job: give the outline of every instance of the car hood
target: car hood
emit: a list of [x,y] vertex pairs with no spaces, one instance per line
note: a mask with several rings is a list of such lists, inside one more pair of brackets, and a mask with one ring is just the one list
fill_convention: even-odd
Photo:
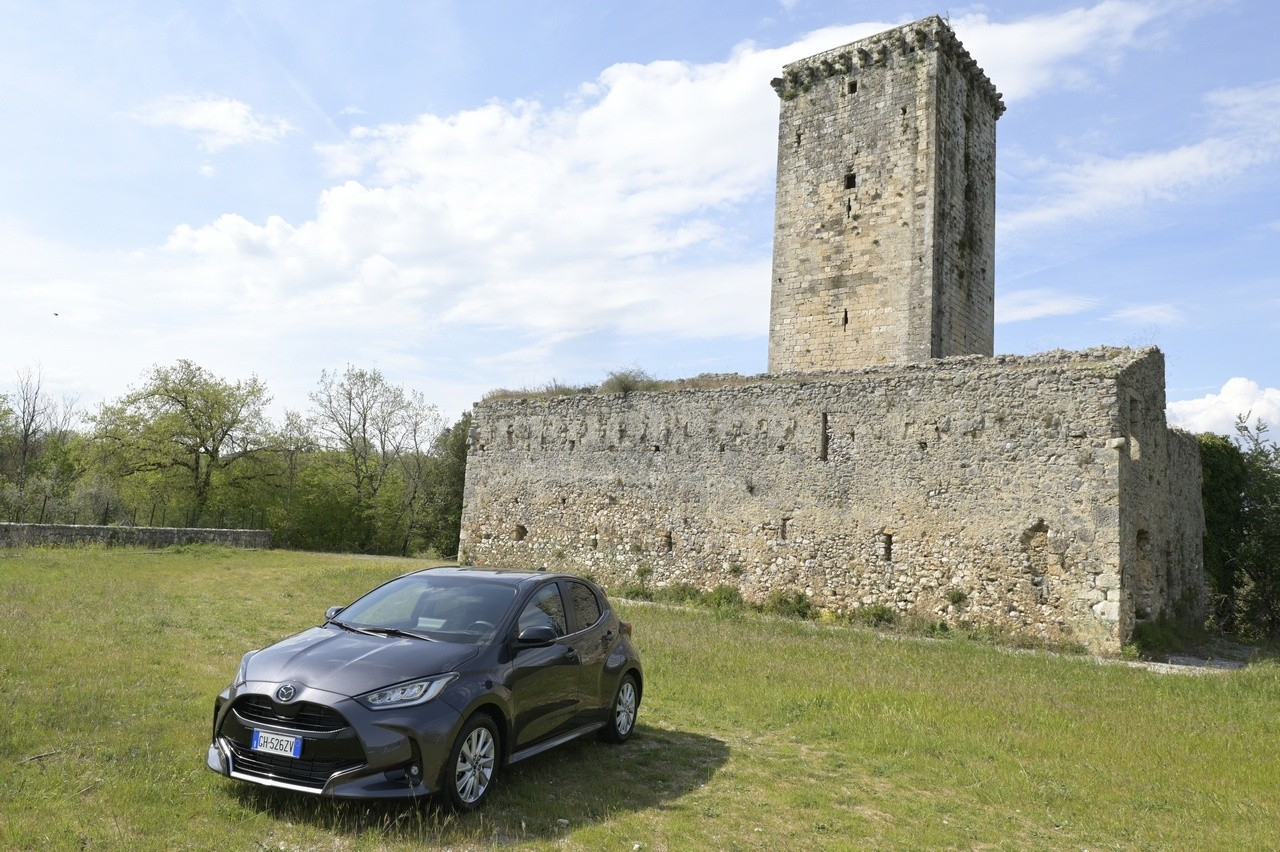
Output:
[[287,682],[349,696],[355,696],[390,685],[454,670],[479,651],[475,645],[435,642],[419,639],[376,636],[350,632],[334,627],[314,627],[255,653],[249,660],[245,678],[250,681]]

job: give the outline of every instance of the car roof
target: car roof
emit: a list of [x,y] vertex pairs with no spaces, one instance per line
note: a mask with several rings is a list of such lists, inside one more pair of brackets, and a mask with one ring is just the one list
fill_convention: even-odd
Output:
[[556,578],[583,580],[584,578],[557,572],[539,572],[523,570],[468,566],[441,566],[427,569],[414,573],[427,573],[451,576],[480,578],[514,586],[521,585],[529,581]]

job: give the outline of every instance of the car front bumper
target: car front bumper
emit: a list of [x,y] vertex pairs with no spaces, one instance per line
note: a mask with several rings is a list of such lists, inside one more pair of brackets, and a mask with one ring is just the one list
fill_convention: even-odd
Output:
[[[358,798],[395,798],[423,796],[434,793],[462,718],[452,706],[438,699],[415,707],[373,711],[351,698],[305,687],[297,687],[297,694],[287,703],[273,698],[281,684],[252,681],[226,689],[215,700],[213,736],[205,759],[209,768],[227,777],[266,786],[326,796]],[[302,739],[300,758],[267,754],[251,749],[253,730]]]

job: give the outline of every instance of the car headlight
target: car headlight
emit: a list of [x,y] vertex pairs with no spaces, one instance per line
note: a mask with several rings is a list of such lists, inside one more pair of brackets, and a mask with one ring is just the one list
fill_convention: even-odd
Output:
[[358,697],[359,701],[371,709],[387,709],[418,705],[430,701],[436,697],[451,683],[458,677],[456,672],[413,681],[382,689]]
[[238,686],[246,682],[247,678],[247,669],[248,663],[252,656],[257,653],[257,649],[247,652],[242,658],[233,685]]

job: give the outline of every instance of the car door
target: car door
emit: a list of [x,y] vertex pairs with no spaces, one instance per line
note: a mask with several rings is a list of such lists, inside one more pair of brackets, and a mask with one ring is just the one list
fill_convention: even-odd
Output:
[[514,718],[513,725],[515,740],[513,752],[565,731],[572,726],[579,701],[580,681],[580,661],[574,645],[568,641],[569,619],[558,583],[553,581],[538,587],[522,609],[515,630],[517,635],[528,626],[551,626],[561,639],[547,647],[517,649],[513,660],[510,687]]
[[588,584],[574,580],[561,580],[570,617],[572,634],[568,639],[579,659],[579,701],[576,724],[584,724],[600,719],[600,708],[612,701],[612,695],[602,695],[606,688],[602,681],[613,635],[606,610],[595,591]]

